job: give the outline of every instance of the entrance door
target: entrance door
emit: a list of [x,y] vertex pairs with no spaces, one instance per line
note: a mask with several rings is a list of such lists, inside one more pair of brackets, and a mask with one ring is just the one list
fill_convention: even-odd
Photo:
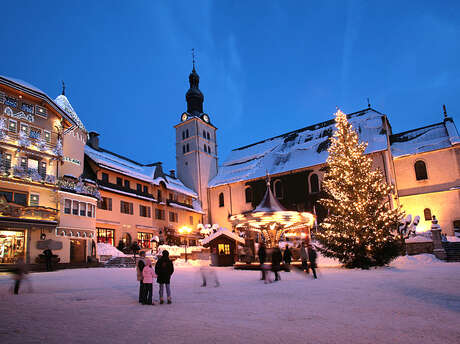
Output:
[[71,239],[70,242],[70,262],[73,263],[85,263],[86,261],[86,240],[80,239]]

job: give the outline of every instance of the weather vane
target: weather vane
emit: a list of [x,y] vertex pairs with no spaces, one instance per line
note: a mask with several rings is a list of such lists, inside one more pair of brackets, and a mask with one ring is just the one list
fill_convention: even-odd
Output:
[[192,57],[193,69],[195,69],[195,50],[194,48],[190,49],[192,50]]
[[62,79],[62,95],[65,95],[65,89],[66,87],[64,82]]

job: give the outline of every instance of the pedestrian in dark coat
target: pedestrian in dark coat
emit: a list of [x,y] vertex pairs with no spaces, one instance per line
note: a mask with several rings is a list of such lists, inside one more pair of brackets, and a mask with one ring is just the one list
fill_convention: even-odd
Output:
[[46,269],[48,271],[52,271],[52,255],[53,257],[52,251],[48,248],[44,250],[43,253],[45,257]]
[[21,283],[27,273],[28,273],[27,268],[22,257],[18,257],[16,264],[12,271],[11,271],[13,276],[14,284],[14,294],[18,294]]
[[139,303],[145,304],[146,302],[145,298],[146,296],[146,291],[144,287],[143,278],[143,270],[145,266],[147,266],[150,261],[150,260],[145,257],[145,252],[141,252],[140,257],[141,258],[137,261],[136,268],[137,279],[139,282]]
[[164,303],[163,295],[164,287],[166,287],[167,299],[167,303],[171,305],[170,278],[174,271],[174,267],[172,262],[169,258],[169,253],[167,250],[163,250],[162,255],[158,260],[155,266],[155,272],[157,276],[157,283],[159,283],[159,288],[160,304]]
[[309,273],[308,262],[308,253],[304,243],[302,242],[301,248],[300,251],[300,256],[302,263],[302,267],[304,271],[308,274]]
[[265,270],[263,267],[264,264],[266,260],[266,251],[265,244],[263,243],[261,243],[258,250],[258,253],[260,265],[262,275],[261,276],[261,280],[265,280]]
[[275,247],[273,250],[272,257],[272,271],[274,272],[275,276],[275,281],[279,281],[280,279],[279,272],[281,268],[280,266],[281,264],[282,259],[282,255],[281,251],[279,247]]
[[292,258],[292,254],[290,250],[288,245],[287,244],[283,255],[283,260],[285,264],[286,270],[286,271],[290,271],[290,266]]
[[317,267],[316,261],[317,257],[317,255],[316,251],[310,243],[308,246],[308,255],[309,259],[310,267],[312,271],[314,279],[317,279],[316,269]]

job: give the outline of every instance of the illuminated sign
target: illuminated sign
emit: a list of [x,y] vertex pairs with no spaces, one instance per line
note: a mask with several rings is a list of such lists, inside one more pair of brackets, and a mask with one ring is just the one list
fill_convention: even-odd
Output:
[[63,160],[74,164],[80,166],[81,164],[81,162],[79,160],[68,157],[64,157]]

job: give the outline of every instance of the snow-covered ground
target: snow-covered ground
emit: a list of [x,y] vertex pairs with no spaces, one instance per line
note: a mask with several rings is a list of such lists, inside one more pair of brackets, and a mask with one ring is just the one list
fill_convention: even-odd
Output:
[[400,258],[389,268],[372,269],[368,271],[333,268],[323,268],[317,281],[298,273],[282,273],[282,281],[266,285],[261,282],[257,271],[236,271],[231,268],[216,268],[221,284],[219,288],[201,288],[198,266],[178,262],[172,281],[173,305],[142,306],[137,303],[137,283],[134,269],[83,269],[31,274],[33,292],[29,293],[25,284],[22,295],[16,296],[8,293],[11,283],[9,276],[0,276],[0,343],[254,343],[460,343],[460,263],[446,263],[438,261],[430,255]]

